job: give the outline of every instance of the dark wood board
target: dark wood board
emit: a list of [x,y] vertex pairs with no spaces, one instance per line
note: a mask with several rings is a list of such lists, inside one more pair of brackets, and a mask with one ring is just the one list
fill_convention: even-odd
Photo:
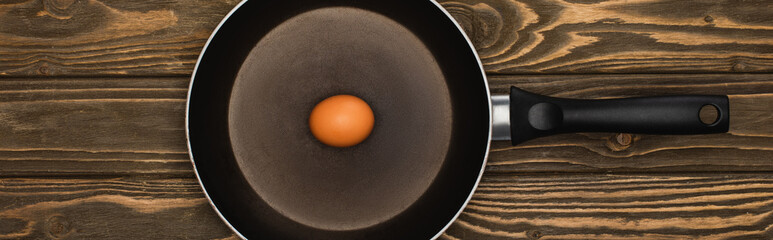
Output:
[[[529,175],[521,176],[485,175],[477,192],[458,220],[442,235],[441,239],[745,239],[771,239],[773,234],[770,229],[773,224],[773,176],[752,174],[700,175]],[[49,239],[236,239],[232,232],[220,220],[208,204],[194,178],[172,178],[164,179],[123,177],[119,178],[69,178],[65,179],[17,178],[0,178],[0,238]]]
[[596,239],[727,239],[760,240],[773,239],[773,204],[771,192],[773,188],[771,175],[711,175],[627,175],[623,176],[605,175],[486,176],[467,208],[441,239]]
[[144,75],[163,76],[174,75],[178,76],[189,75],[206,40],[223,17],[238,1],[153,0],[145,1],[102,0],[94,1],[55,0],[13,0],[0,4],[0,76],[100,76],[111,75],[134,76]]
[[737,1],[627,0],[518,0],[514,1],[494,0],[465,0],[461,1],[441,1],[462,25],[475,44],[488,71],[503,74],[570,73],[669,73],[722,72],[770,72],[773,35],[773,13],[770,9],[770,2],[765,0]]
[[[669,94],[729,94],[731,102],[730,133],[700,136],[661,136],[614,133],[566,134],[533,140],[514,147],[505,142],[494,142],[483,180],[471,203],[440,239],[773,239],[773,101],[773,6],[768,0],[718,1],[634,0],[439,0],[470,36],[489,74],[492,93],[504,95],[511,84],[541,94],[562,97],[594,99]],[[13,0],[0,2],[0,239],[237,239],[210,207],[194,177],[185,142],[185,99],[190,76],[198,56],[211,32],[238,0],[158,0],[136,1],[106,0]]]
[[237,239],[230,229],[220,220],[205,198],[195,178],[175,179],[106,178],[80,179],[0,178],[0,238],[5,239],[224,239],[228,238]]
[[188,79],[174,78],[159,78],[147,79],[137,78],[115,79],[41,79],[17,79],[0,81],[0,170],[0,175],[15,174],[104,174],[144,173],[165,174],[191,174],[191,166],[187,152],[184,125],[187,88]]
[[[681,73],[712,72],[716,73],[771,72],[773,68],[773,12],[766,0],[724,1],[638,0],[634,1],[576,0],[553,1],[547,0],[460,0],[440,2],[460,23],[470,36],[479,52],[488,72],[503,74],[609,73]],[[35,76],[186,76],[191,73],[198,55],[210,34],[225,15],[238,1],[151,0],[145,1],[100,0],[90,1],[62,0],[15,0],[0,3],[0,76],[30,77]]]
[[[0,81],[0,171],[0,175],[36,175],[165,174],[191,174],[191,167],[188,159],[184,128],[187,78],[112,78],[90,79],[69,78],[16,79]],[[700,136],[663,136],[608,133],[582,134],[566,134],[533,140],[514,147],[507,142],[493,142],[487,172],[653,172],[708,171],[773,171],[773,127],[773,76],[764,74],[729,75],[723,74],[702,74],[698,75],[618,75],[492,76],[490,80],[493,94],[504,93],[513,85],[538,93],[561,97],[586,98],[603,98],[666,94],[731,94],[731,133]]]

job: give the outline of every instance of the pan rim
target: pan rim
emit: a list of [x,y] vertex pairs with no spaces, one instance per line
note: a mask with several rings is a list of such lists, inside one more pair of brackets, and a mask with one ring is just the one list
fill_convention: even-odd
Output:
[[[428,0],[439,10],[456,26],[458,33],[460,33],[468,44],[467,50],[471,51],[475,57],[480,71],[486,93],[486,100],[488,108],[488,131],[485,151],[477,178],[466,199],[451,219],[448,220],[445,226],[438,231],[431,239],[433,240],[438,238],[455,222],[471,200],[471,199],[478,187],[485,169],[488,159],[492,138],[493,119],[490,87],[488,83],[488,79],[479,55],[470,39],[461,26],[443,6],[435,0]],[[186,99],[185,118],[185,123],[186,143],[190,160],[199,186],[202,190],[209,204],[215,211],[218,217],[241,239],[247,239],[244,235],[235,228],[225,217],[214,203],[204,185],[196,165],[191,146],[189,124],[191,95],[196,74],[204,54],[208,48],[211,42],[220,29],[230,18],[244,4],[249,0],[241,0],[235,7],[228,12],[216,27],[206,42],[198,57],[191,76]]]
[[430,0],[438,9],[444,13],[448,20],[450,20],[457,28],[458,32],[462,35],[469,46],[468,50],[472,52],[476,59],[483,80],[486,93],[486,99],[488,107],[488,115],[489,122],[488,131],[488,135],[485,152],[478,176],[466,199],[455,215],[448,221],[446,225],[435,234],[431,239],[433,240],[439,238],[456,220],[467,206],[478,187],[487,163],[492,139],[493,123],[492,106],[490,89],[485,71],[479,55],[474,46],[462,27],[442,5],[435,0]]
[[198,57],[193,71],[191,77],[186,100],[185,121],[186,144],[188,149],[188,154],[199,186],[202,190],[209,204],[215,211],[218,217],[240,238],[246,240],[247,238],[232,225],[225,217],[214,203],[206,189],[203,183],[200,175],[195,163],[193,152],[191,147],[189,122],[190,112],[190,103],[195,77],[202,59],[211,42],[220,29],[239,8],[249,0],[242,0],[232,9],[224,17],[217,26],[209,37]]

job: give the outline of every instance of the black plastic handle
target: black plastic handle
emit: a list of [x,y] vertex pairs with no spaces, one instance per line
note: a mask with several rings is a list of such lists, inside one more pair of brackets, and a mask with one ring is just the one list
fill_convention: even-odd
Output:
[[[515,87],[511,87],[510,99],[511,137],[513,145],[532,139],[553,134],[575,132],[614,132],[656,134],[703,134],[727,132],[729,127],[729,101],[727,96],[709,95],[693,95],[646,97],[602,100],[587,100],[556,98],[539,95],[524,91]],[[708,124],[702,122],[699,115],[701,108],[707,105],[715,106],[719,115],[714,123]]]

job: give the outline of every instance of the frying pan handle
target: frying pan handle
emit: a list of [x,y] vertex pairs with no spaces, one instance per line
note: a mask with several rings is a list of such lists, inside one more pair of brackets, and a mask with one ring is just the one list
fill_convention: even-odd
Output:
[[[599,100],[587,100],[555,98],[531,93],[511,86],[510,101],[511,138],[513,145],[535,138],[559,133],[580,132],[617,132],[651,134],[703,134],[727,132],[729,128],[729,101],[727,96],[711,95],[692,95],[645,97]],[[704,123],[700,118],[700,111],[705,106],[712,106],[716,109],[718,117],[714,123]]]

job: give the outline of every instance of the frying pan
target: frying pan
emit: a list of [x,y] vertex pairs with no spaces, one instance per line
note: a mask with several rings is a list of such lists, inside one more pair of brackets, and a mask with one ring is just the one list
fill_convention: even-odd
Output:
[[[240,237],[258,239],[428,239],[438,237],[460,213],[470,199],[482,174],[491,140],[509,140],[516,144],[538,137],[565,132],[611,132],[693,134],[726,132],[729,125],[728,97],[701,95],[599,100],[560,99],[537,95],[512,87],[509,95],[491,96],[479,58],[469,40],[449,14],[434,1],[412,0],[389,1],[353,0],[253,0],[242,2],[228,14],[209,39],[196,65],[189,92],[186,125],[190,155],[198,178],[209,200],[219,215]],[[314,139],[307,124],[309,113],[317,102],[338,93],[359,96],[371,105],[376,120],[373,132],[363,143],[347,148],[329,147]],[[716,121],[709,123],[700,122],[699,110],[710,105],[718,112]]]

